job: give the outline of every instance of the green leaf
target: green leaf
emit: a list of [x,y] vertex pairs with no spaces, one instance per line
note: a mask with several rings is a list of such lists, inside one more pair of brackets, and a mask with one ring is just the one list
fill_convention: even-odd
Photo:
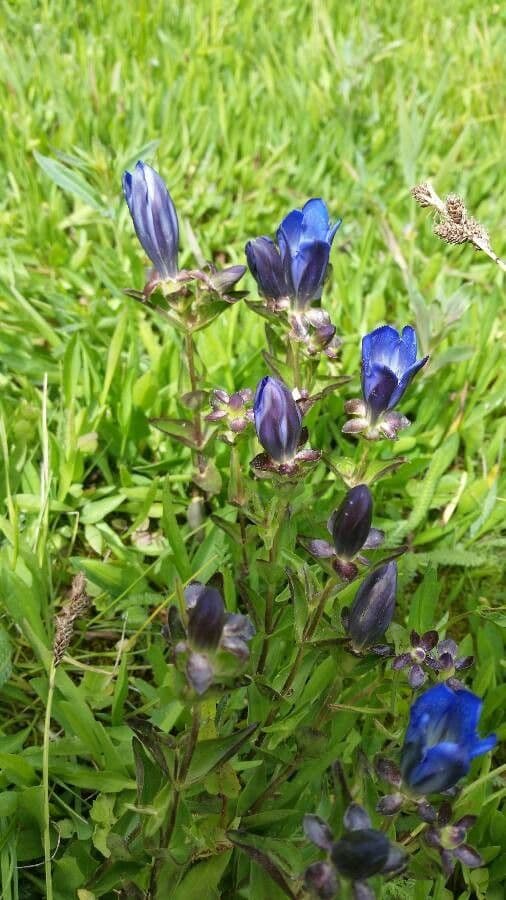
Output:
[[420,584],[412,597],[409,608],[408,627],[415,630],[421,634],[426,631],[435,627],[435,613],[439,597],[440,587],[437,575],[437,569],[434,565],[429,565]]
[[9,679],[12,672],[12,646],[8,635],[5,629],[0,624],[0,689]]
[[34,156],[38,164],[43,171],[56,185],[66,192],[71,194],[104,216],[110,216],[110,210],[104,206],[99,197],[83,176],[65,166],[52,158],[44,156],[36,151],[34,151]]
[[187,779],[188,785],[197,782],[210,772],[223,764],[237,754],[250,738],[259,726],[257,722],[237,732],[228,737],[205,740],[198,743],[194,752]]
[[183,538],[180,526],[177,521],[172,501],[170,480],[167,478],[163,483],[162,499],[163,509],[161,522],[164,534],[168,541],[174,556],[174,563],[180,576],[183,581],[189,580],[191,573],[191,565]]
[[203,889],[205,889],[205,900],[219,900],[221,895],[218,891],[218,885],[231,857],[232,851],[225,851],[193,866],[184,877],[174,890],[167,894],[167,900],[203,900]]

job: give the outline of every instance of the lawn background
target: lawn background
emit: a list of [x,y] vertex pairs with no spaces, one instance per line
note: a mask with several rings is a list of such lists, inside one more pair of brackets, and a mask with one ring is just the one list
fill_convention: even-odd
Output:
[[[180,340],[122,294],[125,287],[142,287],[145,262],[120,193],[121,173],[140,157],[155,165],[168,183],[182,222],[182,266],[197,258],[242,263],[245,239],[273,232],[284,213],[314,195],[324,197],[333,216],[344,218],[332,254],[334,271],[325,304],[344,339],[341,370],[357,377],[360,335],[382,321],[414,324],[431,364],[405,410],[416,422],[394,449],[409,457],[403,472],[378,488],[379,516],[399,541],[408,535],[414,554],[404,575],[406,585],[430,564],[439,566],[438,622],[447,614],[459,638],[471,632],[478,661],[472,687],[489,698],[489,723],[498,729],[505,688],[498,688],[503,662],[504,481],[499,481],[506,429],[503,277],[493,263],[466,247],[445,247],[431,233],[430,216],[415,207],[408,188],[429,178],[440,193],[461,192],[473,214],[489,228],[495,252],[504,255],[504,149],[506,145],[504,17],[500,4],[349,2],[271,4],[267,2],[135,3],[20,3],[3,4],[0,61],[3,85],[1,130],[0,363],[2,534],[0,586],[3,609],[0,634],[1,726],[0,860],[4,897],[16,897],[15,866],[41,861],[41,749],[51,624],[74,572],[84,567],[96,602],[87,630],[123,632],[130,642],[124,654],[114,641],[81,639],[74,646],[67,679],[54,718],[66,736],[51,772],[58,786],[62,846],[55,864],[55,888],[61,897],[85,867],[82,855],[88,842],[98,860],[113,808],[96,806],[87,831],[95,784],[79,768],[77,747],[112,733],[120,741],[129,678],[143,711],[151,707],[146,667],[163,666],[157,624],[146,621],[153,608],[167,601],[177,567],[165,535],[156,535],[146,548],[137,531],[148,515],[156,527],[162,514],[162,479],[169,474],[175,513],[184,514],[189,456],[149,426],[149,417],[180,413]],[[263,324],[240,303],[197,338],[208,387],[253,387],[262,373]],[[205,542],[189,563],[203,580],[224,570],[229,604],[237,602],[233,576],[235,557],[222,532],[208,521]],[[311,421],[314,446],[332,443],[336,459],[349,445],[341,436],[342,400],[336,395]],[[95,777],[104,798],[131,787],[131,771],[114,772],[118,750],[109,748],[115,760]],[[494,809],[480,832],[482,845],[497,846],[504,839],[505,817]],[[19,896],[40,896],[43,866],[19,870]],[[501,896],[505,862],[494,860],[492,900]],[[66,856],[62,845],[78,840],[82,850]],[[229,451],[220,447],[217,464],[225,473]],[[89,721],[70,714],[84,700]]]

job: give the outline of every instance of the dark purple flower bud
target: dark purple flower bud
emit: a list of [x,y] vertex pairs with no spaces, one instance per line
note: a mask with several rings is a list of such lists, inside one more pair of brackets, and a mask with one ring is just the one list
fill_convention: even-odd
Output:
[[380,798],[377,804],[376,809],[380,814],[389,816],[397,813],[403,805],[404,797],[401,793],[394,793]]
[[352,831],[346,834],[332,846],[331,857],[340,874],[348,878],[355,880],[365,879],[381,871],[386,863],[389,855],[390,843],[387,837],[381,832],[370,828],[361,830]]
[[326,850],[330,850],[333,842],[333,835],[331,830],[327,823],[320,817],[316,815],[309,814],[304,816],[303,821],[303,829],[306,837],[313,843],[320,848]]
[[287,386],[273,377],[267,376],[258,383],[254,403],[254,411],[255,427],[259,441],[272,459],[277,462],[282,463],[292,461],[301,437],[302,428],[300,412],[294,399]]
[[329,863],[323,862],[316,862],[308,867],[304,874],[304,880],[305,886],[310,893],[321,900],[332,900],[336,895],[338,888],[338,882],[334,868]]
[[199,650],[216,650],[220,642],[226,618],[223,600],[218,590],[212,587],[202,587],[195,605],[190,608],[188,622],[188,637],[193,647]]
[[355,597],[349,613],[348,630],[353,649],[359,652],[374,645],[385,633],[392,620],[395,608],[397,581],[397,564],[392,561],[375,570],[364,580]]
[[133,222],[138,239],[161,279],[174,278],[178,272],[177,263],[179,232],[176,210],[164,182],[158,173],[148,165],[140,161],[136,165],[133,173],[125,172],[122,180],[124,194]]
[[245,250],[249,268],[258,285],[259,293],[267,299],[276,300],[288,296],[288,290],[285,279],[282,261],[278,249],[273,241],[267,237],[263,236],[247,242]]
[[332,537],[337,556],[350,561],[363,546],[368,536],[371,527],[373,503],[369,488],[363,483],[352,488],[347,494],[339,507],[332,517]]
[[391,760],[381,757],[380,757],[375,760],[374,767],[376,772],[380,778],[386,781],[393,786],[398,787],[401,785],[402,779],[399,767]]

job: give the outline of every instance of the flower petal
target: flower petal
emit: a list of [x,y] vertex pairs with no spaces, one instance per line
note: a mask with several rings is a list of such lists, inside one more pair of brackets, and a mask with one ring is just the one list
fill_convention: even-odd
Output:
[[329,244],[321,242],[302,244],[297,254],[291,259],[291,274],[298,308],[303,308],[312,301],[320,298],[329,260]]
[[250,241],[246,244],[245,251],[249,268],[258,285],[259,291],[263,296],[269,299],[279,299],[288,295],[288,291],[283,270],[283,266],[279,252],[273,241],[267,237],[262,236]]
[[303,213],[297,209],[290,212],[283,220],[278,229],[276,236],[280,250],[281,257],[283,260],[288,252],[292,257],[297,251],[302,238],[303,230]]
[[384,365],[376,363],[363,365],[362,370],[362,387],[365,400],[371,412],[374,422],[383,412],[392,407],[392,397],[398,389],[398,381],[396,376],[389,368]]
[[[468,772],[470,764],[470,757],[466,750],[455,743],[446,741],[429,748],[416,765],[410,768],[409,772],[403,772],[405,779],[412,791],[423,795],[434,793],[440,793],[452,787]],[[405,759],[405,750],[403,754]]]

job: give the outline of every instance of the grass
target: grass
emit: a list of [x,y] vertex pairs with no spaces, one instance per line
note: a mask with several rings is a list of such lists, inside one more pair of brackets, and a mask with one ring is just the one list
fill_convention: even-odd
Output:
[[[332,280],[324,302],[344,342],[336,372],[353,375],[353,384],[310,413],[312,445],[325,448],[338,471],[354,453],[354,443],[342,436],[343,398],[357,392],[360,336],[381,321],[414,324],[431,365],[406,400],[404,412],[415,422],[393,448],[407,460],[396,473],[375,485],[376,523],[386,529],[391,548],[407,541],[410,551],[402,560],[399,622],[448,629],[478,659],[469,684],[486,699],[486,725],[502,734],[505,522],[503,460],[506,429],[503,275],[487,258],[466,247],[445,247],[433,236],[429,216],[414,206],[408,188],[430,178],[441,194],[460,192],[503,256],[505,119],[499,103],[506,68],[500,4],[372,3],[224,3],[27,3],[4,5],[0,64],[4,86],[1,132],[0,368],[0,489],[5,500],[0,517],[0,697],[0,870],[5,900],[45,896],[43,742],[53,620],[77,571],[84,570],[94,605],[55,677],[49,763],[52,888],[57,899],[105,897],[145,895],[170,797],[142,741],[132,742],[134,716],[177,736],[190,724],[159,634],[164,609],[178,596],[178,582],[221,574],[228,608],[245,607],[241,549],[211,518],[211,512],[235,522],[227,497],[230,449],[216,442],[216,462],[223,484],[207,505],[202,531],[187,523],[191,453],[150,426],[151,417],[183,415],[180,394],[187,389],[180,336],[122,294],[125,287],[142,287],[145,263],[120,193],[121,172],[140,157],[154,164],[168,183],[182,222],[182,266],[198,259],[242,263],[245,239],[273,231],[286,211],[319,194],[344,221],[334,244]],[[179,837],[171,857],[158,856],[165,882],[159,897],[207,896],[273,898],[284,895],[258,859],[265,852],[295,878],[313,858],[301,842],[300,820],[305,811],[330,815],[332,788],[326,771],[335,757],[350,767],[358,745],[375,752],[402,736],[408,701],[397,699],[389,676],[366,701],[350,689],[336,700],[346,708],[331,727],[331,750],[297,749],[296,764],[259,814],[247,810],[294,759],[295,736],[315,722],[299,718],[337,674],[319,655],[296,678],[292,714],[271,727],[256,760],[244,753],[205,780],[208,794],[197,826],[190,799],[180,803]],[[263,322],[240,302],[195,337],[204,387],[253,387],[265,370]],[[487,758],[476,768],[477,788],[467,787],[470,811],[483,811],[473,837],[490,866],[465,875],[460,897],[503,897],[505,818],[499,807],[501,788]],[[204,738],[227,740],[248,693],[250,721],[264,721],[291,664],[284,634],[275,635],[282,668],[270,667],[260,685],[238,688],[225,714],[220,701],[206,700]],[[321,525],[343,492],[340,479],[320,467],[296,505],[300,534]],[[419,863],[416,882],[382,888],[384,897],[451,897],[451,890]],[[257,861],[224,841],[224,822],[255,837]],[[262,604],[267,576],[252,554],[249,590]],[[362,771],[354,790],[374,810],[375,792]],[[239,447],[243,469],[257,448],[253,438]],[[399,701],[395,721],[384,712]],[[211,797],[224,802],[222,820]],[[393,454],[373,450],[376,460]]]

